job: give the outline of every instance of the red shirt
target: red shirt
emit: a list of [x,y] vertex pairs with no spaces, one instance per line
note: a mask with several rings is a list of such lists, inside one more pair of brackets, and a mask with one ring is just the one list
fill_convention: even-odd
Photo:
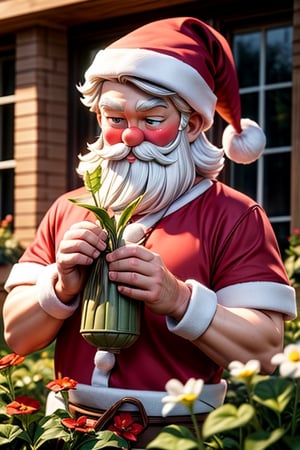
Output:
[[[289,285],[288,281],[272,228],[262,208],[252,200],[244,195],[215,180],[212,187],[194,200],[162,219],[156,226],[145,243],[146,247],[160,254],[167,268],[177,277],[183,280],[195,279],[214,291],[240,283],[257,282],[271,282]],[[114,387],[163,391],[168,380],[175,377],[184,382],[190,377],[201,378],[207,383],[218,383],[222,373],[222,368],[218,366],[189,341],[175,335],[167,329],[165,317],[159,316],[144,308],[143,312],[140,337],[130,348],[122,350],[117,356],[117,362],[110,376],[110,386]],[[74,198],[86,191],[82,188],[60,197],[53,205],[43,219],[33,242],[22,257],[21,262],[33,262],[45,265],[55,262],[55,255],[59,244],[65,232],[73,223],[87,219],[95,221],[94,216],[86,210],[69,202],[67,198]],[[90,384],[94,365],[95,348],[86,342],[79,332],[81,311],[79,307],[75,314],[65,321],[57,337],[55,360],[56,373],[74,378],[81,383]],[[266,301],[270,307],[271,299],[261,297],[261,306],[263,310]],[[243,306],[242,299],[234,299],[236,306]],[[278,304],[274,304],[274,310],[279,310]]]

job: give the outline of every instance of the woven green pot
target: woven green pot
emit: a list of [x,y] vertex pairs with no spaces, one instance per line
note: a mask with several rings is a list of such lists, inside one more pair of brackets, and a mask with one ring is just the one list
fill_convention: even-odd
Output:
[[108,267],[105,256],[100,256],[93,265],[83,295],[83,302],[81,324],[80,332],[86,341],[102,350],[107,350],[113,352],[118,352],[122,349],[131,346],[138,338],[140,331],[140,313],[141,303],[122,295],[118,292],[116,284],[110,281],[108,277]]

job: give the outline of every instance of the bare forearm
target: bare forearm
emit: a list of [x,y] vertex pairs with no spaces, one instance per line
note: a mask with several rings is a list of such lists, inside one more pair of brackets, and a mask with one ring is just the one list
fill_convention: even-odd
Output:
[[15,352],[22,355],[30,353],[46,346],[54,339],[63,322],[63,321],[50,316],[41,308],[37,299],[37,289],[35,285],[15,287],[8,295],[4,304],[3,310],[4,326],[4,335],[9,347]]
[[210,325],[205,332],[199,338],[194,341],[195,345],[199,348],[218,364],[223,367],[227,367],[230,362],[234,360],[238,360],[244,363],[251,359],[257,359],[261,361],[262,372],[271,373],[274,369],[270,361],[272,356],[276,353],[282,351],[283,339],[283,323],[281,313],[259,311],[253,309],[235,308],[229,309],[218,305],[215,315]]

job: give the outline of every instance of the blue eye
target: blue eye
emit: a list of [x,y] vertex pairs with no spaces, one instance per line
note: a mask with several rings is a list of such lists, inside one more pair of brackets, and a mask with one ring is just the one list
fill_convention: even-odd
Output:
[[116,117],[112,116],[111,117],[107,117],[107,121],[110,127],[111,126],[117,128],[123,128],[127,127],[127,122],[124,118],[120,117]]
[[159,126],[162,122],[163,120],[162,119],[146,118],[145,120],[147,124],[148,124],[152,126]]

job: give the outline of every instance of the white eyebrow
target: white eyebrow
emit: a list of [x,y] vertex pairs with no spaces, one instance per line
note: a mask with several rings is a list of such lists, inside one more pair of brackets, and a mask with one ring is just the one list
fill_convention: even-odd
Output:
[[122,105],[122,104],[117,101],[107,97],[102,97],[99,104],[100,109],[102,107],[107,107],[111,109],[119,111],[123,111],[124,109]]
[[[164,99],[155,97],[145,100],[139,100],[136,105],[136,111],[147,111],[157,107],[161,107],[168,108],[168,104]],[[122,104],[115,100],[108,97],[102,97],[99,104],[100,109],[102,107],[107,107],[113,110],[120,111],[124,111],[124,108]]]
[[147,111],[156,107],[161,107],[168,108],[168,104],[164,99],[155,97],[146,100],[142,100],[138,101],[136,107],[136,111]]

